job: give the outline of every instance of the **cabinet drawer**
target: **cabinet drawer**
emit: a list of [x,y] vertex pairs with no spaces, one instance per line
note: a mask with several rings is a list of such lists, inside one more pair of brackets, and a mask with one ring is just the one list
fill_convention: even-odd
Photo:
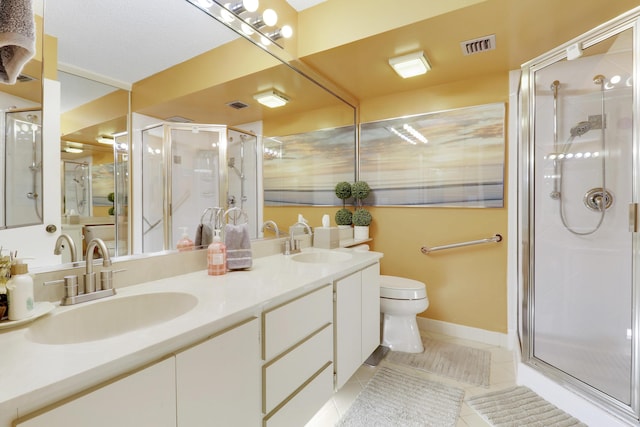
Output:
[[263,360],[269,360],[286,350],[332,321],[333,317],[333,293],[331,284],[264,313],[263,322]]
[[281,357],[263,368],[264,376],[264,388],[263,409],[264,413],[268,413],[284,400],[309,379],[328,362],[332,362],[333,354],[333,324],[329,324]]
[[333,365],[329,364],[303,389],[275,413],[271,414],[263,423],[263,427],[297,427],[304,426],[325,403],[331,398],[333,391]]

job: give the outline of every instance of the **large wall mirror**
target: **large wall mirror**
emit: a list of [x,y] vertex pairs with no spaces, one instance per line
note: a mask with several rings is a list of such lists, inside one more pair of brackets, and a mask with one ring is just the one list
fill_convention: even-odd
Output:
[[24,67],[15,84],[0,84],[0,150],[3,161],[0,165],[0,191],[4,202],[0,207],[0,229],[24,227],[43,223],[42,165],[42,20],[39,16],[36,22],[36,54]]
[[[59,84],[60,145],[58,158],[43,160],[55,162],[60,171],[58,191],[43,195],[45,200],[57,198],[59,203],[59,231],[78,239],[79,254],[84,240],[97,236],[108,242],[113,256],[136,255],[175,248],[179,228],[186,227],[192,238],[201,219],[202,199],[193,204],[194,212],[171,223],[166,210],[157,216],[142,205],[167,196],[166,169],[190,179],[214,159],[213,154],[188,147],[186,142],[180,148],[166,146],[167,134],[172,127],[180,127],[186,141],[195,135],[206,136],[204,125],[224,126],[225,150],[216,154],[217,171],[223,182],[221,202],[223,208],[239,206],[253,211],[252,237],[259,238],[264,198],[262,191],[262,164],[266,148],[282,137],[314,133],[326,129],[350,129],[355,153],[355,118],[354,107],[284,60],[242,36],[212,16],[212,9],[205,11],[184,0],[159,0],[150,9],[144,0],[120,0],[108,2],[85,2],[78,0],[59,0],[46,3],[44,10],[44,33],[57,42],[57,48],[46,52],[45,66],[56,70],[52,79]],[[255,94],[276,90],[290,101],[281,108],[267,108],[256,102]],[[147,234],[159,229],[158,221],[171,224],[166,244],[144,244]],[[173,194],[172,209],[192,196],[208,197],[209,192],[187,184],[188,191]],[[44,268],[72,260],[64,250],[56,259],[34,260],[33,265]],[[350,178],[355,178],[355,157],[353,167]],[[12,247],[12,242],[3,240],[5,247]]]

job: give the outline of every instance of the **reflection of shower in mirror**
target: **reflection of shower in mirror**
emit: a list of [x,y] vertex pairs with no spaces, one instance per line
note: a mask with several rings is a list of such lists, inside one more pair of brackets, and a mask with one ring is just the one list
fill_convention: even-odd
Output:
[[[240,165],[238,169],[236,165],[236,157],[232,156],[228,157],[227,165],[229,169],[233,171],[240,181],[240,203],[239,207],[244,211],[244,205],[247,200],[247,197],[245,189],[245,181],[246,179],[244,171],[245,145],[248,135],[244,134],[239,134],[240,143],[239,148]],[[229,193],[227,202],[230,208],[232,207],[236,207],[236,197],[230,193]],[[234,136],[229,136],[229,147],[232,147],[234,140]]]
[[81,216],[91,216],[91,206],[90,202],[91,198],[91,165],[86,161],[73,161],[67,160],[63,162],[64,166],[63,185],[64,190],[63,205],[63,209],[65,213],[69,214],[73,212]]
[[4,143],[6,156],[5,171],[5,226],[13,226],[38,223],[42,222],[42,140],[40,118],[41,110],[31,110],[11,109],[5,111],[4,119],[5,135]]

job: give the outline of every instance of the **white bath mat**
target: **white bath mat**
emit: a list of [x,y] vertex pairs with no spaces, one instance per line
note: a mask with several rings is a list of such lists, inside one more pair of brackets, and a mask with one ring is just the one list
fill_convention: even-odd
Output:
[[520,386],[467,398],[466,403],[477,412],[490,424],[497,427],[546,427],[550,426],[559,427],[587,427],[583,423],[548,402],[526,387]]
[[424,353],[408,353],[392,351],[388,354],[386,360],[393,363],[405,365],[474,385],[489,387],[491,356],[489,351],[469,347],[423,337],[422,339],[425,349]]
[[353,404],[335,426],[340,427],[423,427],[428,426],[452,427],[456,426],[464,394],[463,390],[419,377],[418,375],[409,375],[401,371],[385,366],[381,366],[358,396]]

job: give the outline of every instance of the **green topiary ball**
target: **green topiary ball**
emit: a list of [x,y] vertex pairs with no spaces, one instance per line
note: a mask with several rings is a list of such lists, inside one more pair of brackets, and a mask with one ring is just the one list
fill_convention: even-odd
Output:
[[368,196],[370,192],[370,188],[366,181],[356,181],[351,187],[351,193],[353,197],[357,200],[363,200]]
[[351,197],[351,185],[347,182],[340,182],[336,185],[335,189],[335,193],[338,198],[342,200],[343,200],[347,199]]
[[351,225],[352,223],[352,212],[345,208],[342,208],[337,211],[335,215],[335,221],[337,225]]
[[364,209],[358,209],[353,213],[352,217],[352,221],[354,225],[359,226],[368,226],[371,224],[372,220],[372,216],[369,211],[368,211]]

